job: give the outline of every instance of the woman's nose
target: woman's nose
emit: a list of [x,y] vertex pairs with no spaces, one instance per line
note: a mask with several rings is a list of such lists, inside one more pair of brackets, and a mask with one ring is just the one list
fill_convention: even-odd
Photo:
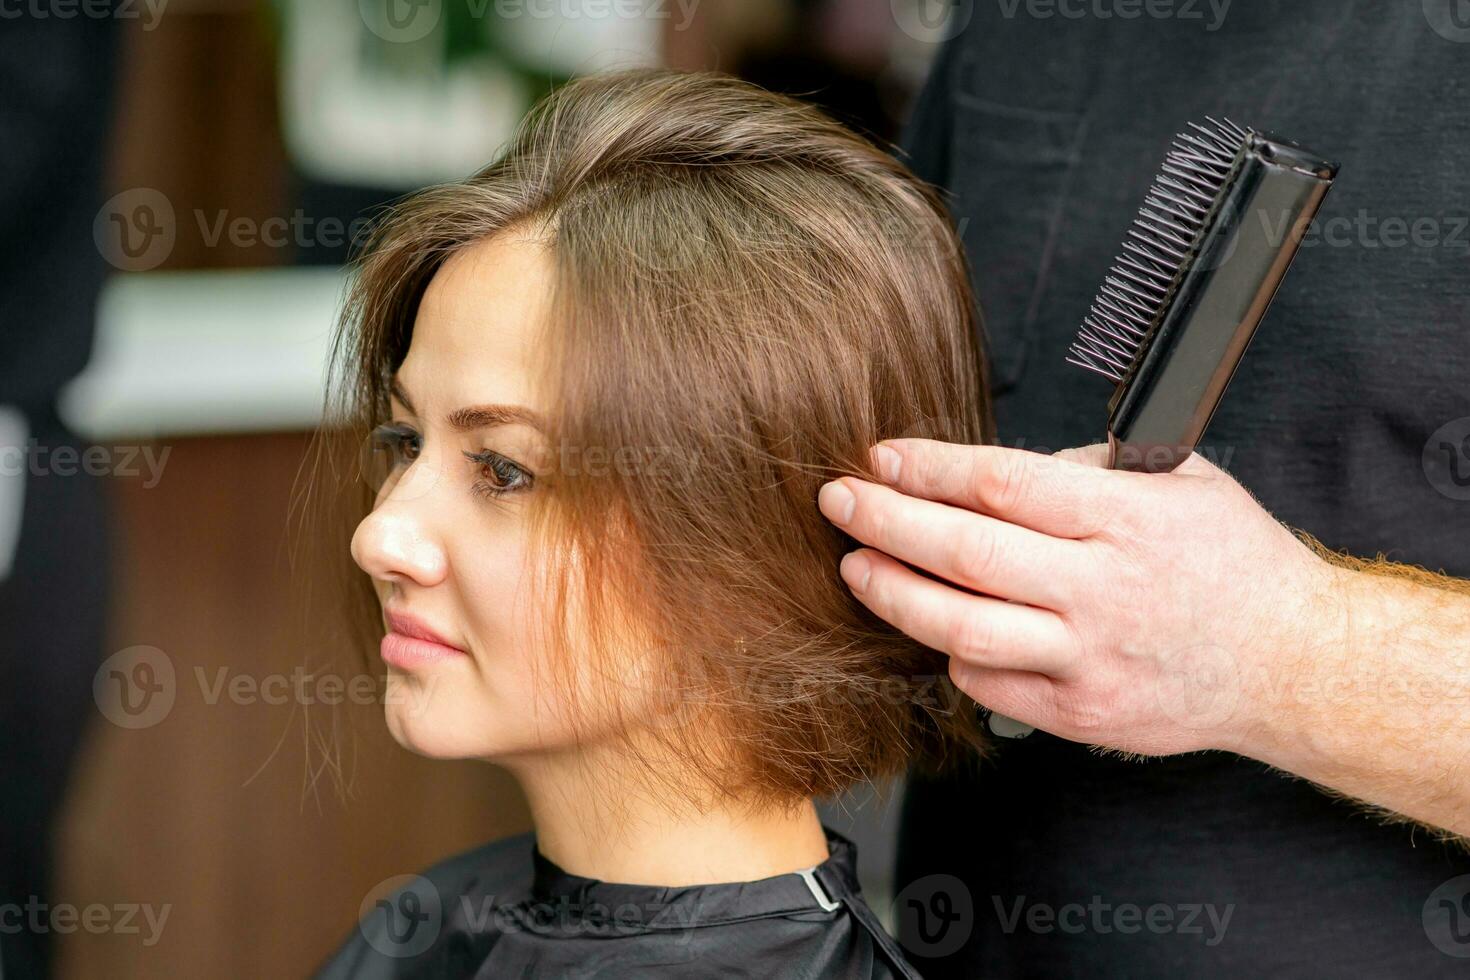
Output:
[[390,498],[365,517],[356,529],[351,544],[351,552],[356,563],[373,578],[388,582],[409,582],[426,587],[441,583],[447,571],[447,559],[444,550],[409,507]]

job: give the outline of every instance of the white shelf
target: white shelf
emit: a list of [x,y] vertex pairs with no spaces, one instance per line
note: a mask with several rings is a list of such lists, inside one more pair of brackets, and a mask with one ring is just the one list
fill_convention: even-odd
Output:
[[99,302],[97,335],[90,365],[62,394],[61,411],[70,427],[95,441],[230,432],[301,430],[316,427],[322,414],[328,351],[345,285],[345,273],[332,267],[295,269],[121,274],[108,281]]

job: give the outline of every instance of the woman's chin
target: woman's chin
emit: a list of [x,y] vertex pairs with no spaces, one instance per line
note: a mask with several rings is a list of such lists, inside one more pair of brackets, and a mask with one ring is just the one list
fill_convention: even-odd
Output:
[[466,738],[466,732],[446,723],[442,716],[438,717],[414,714],[390,704],[385,708],[385,720],[389,733],[400,746],[414,753],[428,758],[441,759],[484,758],[486,754],[483,739],[476,739],[473,745]]
[[539,746],[523,744],[524,740],[508,739],[507,734],[529,730],[530,724],[519,724],[484,704],[453,704],[448,697],[428,698],[414,680],[390,676],[384,707],[386,728],[397,743],[415,754],[434,759],[479,759],[493,762],[504,757],[536,750]]

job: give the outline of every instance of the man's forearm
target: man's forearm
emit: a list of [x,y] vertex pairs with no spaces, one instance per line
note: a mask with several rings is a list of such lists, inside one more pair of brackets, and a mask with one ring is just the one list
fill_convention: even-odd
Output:
[[1470,583],[1407,566],[1330,558],[1340,571],[1338,588],[1324,596],[1324,621],[1333,627],[1303,637],[1304,654],[1286,654],[1279,671],[1267,673],[1257,693],[1266,708],[1237,751],[1394,814],[1470,838]]

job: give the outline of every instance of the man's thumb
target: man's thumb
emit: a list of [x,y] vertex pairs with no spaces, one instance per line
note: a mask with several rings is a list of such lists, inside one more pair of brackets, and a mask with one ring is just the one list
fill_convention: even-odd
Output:
[[1081,447],[1065,449],[1054,453],[1055,457],[1090,466],[1101,468],[1108,468],[1111,456],[1111,450],[1108,444],[1103,443]]

